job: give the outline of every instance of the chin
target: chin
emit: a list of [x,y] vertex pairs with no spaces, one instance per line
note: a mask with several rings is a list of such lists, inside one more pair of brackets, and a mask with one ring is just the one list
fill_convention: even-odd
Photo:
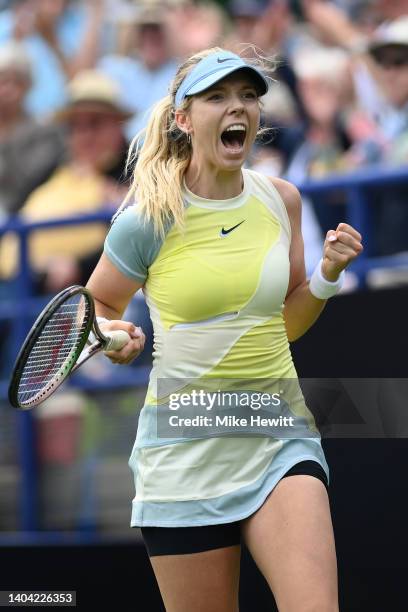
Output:
[[246,161],[247,155],[243,152],[235,155],[222,155],[219,161],[220,165],[231,170],[241,168]]

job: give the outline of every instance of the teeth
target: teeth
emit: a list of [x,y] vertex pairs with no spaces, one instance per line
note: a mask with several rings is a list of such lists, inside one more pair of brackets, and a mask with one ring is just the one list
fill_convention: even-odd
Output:
[[240,124],[234,124],[226,129],[225,131],[246,131],[246,127],[244,125]]

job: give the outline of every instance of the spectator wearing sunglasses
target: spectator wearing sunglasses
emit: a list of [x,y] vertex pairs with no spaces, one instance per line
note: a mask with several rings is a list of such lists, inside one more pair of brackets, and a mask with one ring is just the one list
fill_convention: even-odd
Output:
[[[389,18],[373,31],[365,31],[349,19],[346,14],[333,4],[319,0],[302,3],[307,19],[327,41],[341,46],[349,51],[352,61],[352,74],[355,91],[354,107],[345,117],[346,132],[355,144],[350,160],[355,167],[377,164],[381,167],[407,165],[408,155],[408,15],[402,11],[401,3],[396,3],[392,12],[381,12]],[[389,255],[408,250],[408,208],[406,204],[406,186],[402,185],[378,189],[371,196],[371,206],[374,235],[371,255]],[[382,8],[390,9],[391,3],[382,2]]]
[[377,30],[369,46],[369,52],[374,62],[375,75],[385,100],[384,108],[379,120],[383,132],[389,145],[388,158],[395,163],[406,163],[408,159],[408,14],[395,20],[384,24]]
[[[356,165],[365,165],[380,162],[398,162],[398,156],[394,156],[395,146],[395,138],[405,129],[407,96],[406,73],[403,65],[408,52],[408,16],[406,12],[406,3],[380,0],[365,5],[365,17],[371,16],[370,24],[362,19],[362,10],[351,19],[339,6],[324,0],[302,0],[302,6],[307,20],[314,30],[326,43],[342,47],[349,52],[352,62],[352,74],[355,93],[355,112],[348,116],[348,131],[352,141],[363,141],[353,160]],[[375,28],[376,23],[381,24]]]
[[[369,54],[373,61],[373,73],[379,86],[384,102],[377,120],[385,144],[382,151],[381,164],[393,166],[402,166],[408,163],[408,14],[380,26],[373,36],[368,48]],[[408,250],[408,209],[406,201],[406,184],[377,192],[373,198],[373,209],[376,219],[374,224],[377,234],[376,242],[379,254],[386,255]]]

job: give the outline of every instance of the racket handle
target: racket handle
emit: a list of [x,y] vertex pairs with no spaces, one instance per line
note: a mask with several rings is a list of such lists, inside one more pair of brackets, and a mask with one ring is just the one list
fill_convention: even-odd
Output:
[[119,350],[125,346],[131,339],[129,335],[126,331],[122,330],[113,330],[115,331],[103,332],[104,335],[108,340],[103,349],[105,353],[106,351]]

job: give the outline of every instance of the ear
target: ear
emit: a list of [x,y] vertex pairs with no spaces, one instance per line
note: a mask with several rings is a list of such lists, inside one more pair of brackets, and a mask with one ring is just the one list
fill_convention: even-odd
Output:
[[191,131],[191,123],[189,115],[184,111],[182,110],[176,110],[175,113],[175,119],[176,123],[180,130],[181,130],[186,133],[190,133]]

